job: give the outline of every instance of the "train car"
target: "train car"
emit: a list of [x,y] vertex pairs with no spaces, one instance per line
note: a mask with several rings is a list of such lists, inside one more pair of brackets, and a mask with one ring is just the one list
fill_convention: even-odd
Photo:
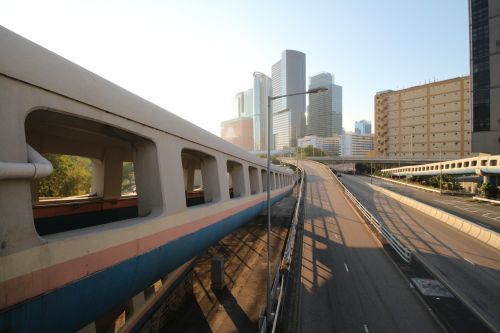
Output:
[[[266,162],[190,123],[37,45],[0,26],[0,332],[67,332],[76,331],[126,301],[258,214],[266,207]],[[89,194],[63,198],[39,197],[39,186],[41,181],[56,169],[47,156],[76,156],[87,159],[92,168]],[[285,196],[292,190],[295,179],[291,170],[273,165],[270,188],[272,203]],[[123,192],[122,173],[125,164],[132,165],[135,183],[128,193]]]

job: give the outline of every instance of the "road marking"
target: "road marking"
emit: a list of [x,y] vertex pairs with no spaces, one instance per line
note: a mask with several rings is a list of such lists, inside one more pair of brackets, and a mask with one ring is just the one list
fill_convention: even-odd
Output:
[[463,259],[470,263],[470,264],[475,265],[472,261],[464,257]]
[[412,283],[410,281],[409,284],[410,288],[414,289],[414,287]]
[[364,326],[364,328],[366,333],[369,333],[368,327],[366,323]]
[[349,272],[348,265],[347,267],[346,263],[344,263],[346,271],[347,272]]

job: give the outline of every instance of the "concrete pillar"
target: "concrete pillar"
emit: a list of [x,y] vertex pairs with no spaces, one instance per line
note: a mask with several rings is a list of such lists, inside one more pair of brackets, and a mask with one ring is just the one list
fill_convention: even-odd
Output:
[[94,193],[99,197],[103,197],[104,191],[104,165],[102,161],[98,159],[92,159],[92,176],[90,193],[92,194]]
[[195,168],[194,167],[192,164],[189,164],[187,171],[187,178],[186,187],[187,191],[193,191],[194,187]]
[[217,255],[217,256],[212,257],[211,264],[211,281],[212,289],[217,290],[221,290],[225,287],[224,278],[224,260],[223,256],[221,256]]
[[123,167],[123,158],[120,152],[116,150],[106,150],[104,158],[104,180],[103,197],[107,199],[108,198],[119,198],[121,195],[121,190]]

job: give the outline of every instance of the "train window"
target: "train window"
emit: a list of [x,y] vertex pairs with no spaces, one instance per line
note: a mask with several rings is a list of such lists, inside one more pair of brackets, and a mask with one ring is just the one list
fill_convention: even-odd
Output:
[[229,195],[231,199],[240,197],[245,195],[245,186],[243,168],[242,164],[232,161],[227,161],[227,169],[229,189]]
[[25,126],[27,143],[51,162],[54,168],[53,173],[48,177],[32,182],[31,186],[32,190],[33,212],[35,228],[39,235],[46,235],[100,225],[149,215],[154,210],[160,211],[164,206],[161,195],[156,147],[152,141],[127,131],[99,122],[46,110],[37,110],[30,113],[26,119]]
[[203,152],[189,149],[183,149],[181,153],[182,162],[184,177],[185,190],[186,206],[189,207],[211,202],[219,201],[220,196],[217,163],[214,157]]
[[258,169],[254,167],[250,166],[249,167],[249,174],[250,188],[250,192],[252,195],[260,192],[259,180],[259,176]]

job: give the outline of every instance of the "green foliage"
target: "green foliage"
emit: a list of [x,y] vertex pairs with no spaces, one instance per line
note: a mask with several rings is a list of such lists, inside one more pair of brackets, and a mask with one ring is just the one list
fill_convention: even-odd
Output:
[[312,146],[313,145],[310,145],[304,148],[299,148],[299,153],[302,157],[317,156],[327,156],[327,154],[321,150]]
[[52,174],[48,177],[42,178],[39,182],[39,189],[38,193],[40,197],[64,197],[87,194],[90,190],[91,182],[91,159],[75,156],[50,154],[46,154],[45,157],[52,163],[54,170]]
[[498,193],[498,188],[495,186],[490,182],[484,182],[480,188],[480,194],[488,198],[496,198]]
[[451,175],[447,174],[444,174],[440,175],[436,175],[430,178],[425,182],[431,186],[437,188],[439,188],[439,181],[441,175],[442,177],[442,188],[445,189],[449,190],[458,191],[462,189],[461,185],[457,182],[455,180]]
[[[271,163],[276,165],[280,165],[280,160],[276,157],[272,155],[271,156]],[[263,154],[261,153],[256,155],[257,157],[266,159],[267,158],[267,154]]]
[[134,166],[133,162],[123,162],[123,168],[122,185],[122,189],[121,187],[122,193],[136,192],[135,191],[135,179]]

